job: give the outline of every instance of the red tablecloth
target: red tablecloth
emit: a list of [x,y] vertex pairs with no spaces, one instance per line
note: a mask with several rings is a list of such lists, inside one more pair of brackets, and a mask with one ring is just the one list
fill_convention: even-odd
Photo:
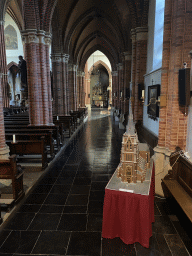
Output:
[[151,180],[150,191],[149,195],[143,195],[126,192],[105,189],[105,194],[103,212],[103,216],[102,237],[112,239],[118,236],[126,244],[132,244],[138,242],[143,246],[149,248],[149,240],[152,235],[152,222],[154,222],[154,195],[155,191],[154,172],[154,163],[153,165],[152,176]]

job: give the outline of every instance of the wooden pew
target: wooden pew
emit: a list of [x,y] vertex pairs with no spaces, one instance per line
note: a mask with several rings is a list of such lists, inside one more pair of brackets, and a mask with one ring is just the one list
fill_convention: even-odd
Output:
[[[45,142],[47,146],[50,146],[50,154],[53,159],[55,155],[54,148],[54,140],[52,136],[52,131],[50,130],[41,130],[37,132],[39,133],[34,133],[34,130],[26,130],[24,129],[14,133],[16,137],[16,141],[31,140],[40,140],[43,135],[45,138]],[[13,132],[5,132],[5,135],[6,143],[8,143],[12,142],[13,138]]]
[[61,123],[63,124],[65,128],[69,129],[69,137],[71,137],[72,131],[73,130],[75,129],[74,118],[75,117],[73,117],[69,115],[70,116],[59,116],[59,120],[57,120],[57,116],[53,116],[53,120],[54,124],[58,124]]
[[162,179],[162,183],[161,183],[165,197],[167,198],[174,197],[189,219],[192,223],[192,163],[185,158],[184,156],[180,155],[180,152],[174,152],[170,157],[170,163],[171,167],[173,164],[172,170],[170,170],[166,176]]
[[26,141],[26,140],[15,142],[17,143],[11,143],[13,142],[8,143],[10,150],[10,154],[24,155],[33,154],[41,154],[42,156],[42,169],[44,169],[48,166],[47,159],[47,151],[45,145],[45,138],[46,137],[42,136],[41,140],[34,140]]
[[30,132],[37,133],[42,133],[52,132],[52,136],[56,141],[58,150],[60,150],[60,146],[61,136],[59,132],[59,127],[57,126],[37,126],[19,125],[16,126],[12,124],[6,125],[5,123],[5,133],[13,133],[13,134],[21,132],[27,132],[32,133]]
[[11,179],[12,181],[12,189],[13,199],[17,202],[25,195],[23,187],[23,172],[21,168],[21,167],[16,164],[16,155],[11,155],[9,158],[9,160],[0,160],[0,179]]

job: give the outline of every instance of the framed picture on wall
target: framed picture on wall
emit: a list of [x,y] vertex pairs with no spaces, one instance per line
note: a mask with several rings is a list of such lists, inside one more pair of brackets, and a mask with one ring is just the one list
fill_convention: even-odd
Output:
[[159,117],[159,107],[156,102],[157,99],[158,101],[158,96],[160,96],[160,84],[156,84],[158,85],[153,85],[148,87],[148,105],[147,112],[149,116],[149,118],[154,119],[152,120],[157,120],[157,117]]

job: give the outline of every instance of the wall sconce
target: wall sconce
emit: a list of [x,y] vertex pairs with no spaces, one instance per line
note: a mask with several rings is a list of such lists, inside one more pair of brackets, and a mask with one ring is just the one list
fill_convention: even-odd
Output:
[[145,90],[142,90],[142,97],[140,98],[142,101],[143,104],[145,100]]

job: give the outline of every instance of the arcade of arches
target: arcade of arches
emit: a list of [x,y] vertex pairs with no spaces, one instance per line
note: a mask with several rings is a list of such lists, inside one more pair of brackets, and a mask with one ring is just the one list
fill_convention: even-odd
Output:
[[[11,16],[21,34],[23,46],[24,59],[27,63],[28,91],[29,116],[31,125],[49,125],[53,123],[53,115],[68,115],[70,110],[77,110],[78,106],[83,107],[87,104],[91,104],[97,107],[102,105],[107,106],[112,106],[112,110],[116,109],[123,115],[128,113],[129,100],[131,100],[134,114],[134,122],[141,123],[143,128],[154,141],[158,139],[158,143],[149,146],[153,147],[156,170],[156,192],[162,194],[160,182],[169,169],[169,155],[174,151],[176,146],[191,153],[192,149],[190,143],[192,135],[189,127],[192,119],[191,106],[181,107],[178,102],[178,71],[183,67],[183,63],[187,62],[189,68],[191,64],[192,36],[192,5],[190,0],[166,0],[164,6],[164,1],[140,0],[113,0],[109,1],[61,0],[0,0],[0,154],[2,159],[6,159],[10,153],[5,141],[3,109],[11,104],[7,89],[7,78],[8,68],[14,78],[17,67],[15,59],[11,64],[7,62],[6,50],[10,53],[11,49],[6,49],[6,43],[11,47],[5,34],[11,31],[15,35],[17,31],[8,26],[5,31],[5,14]],[[86,93],[87,87],[91,80],[93,68],[87,66],[87,59],[96,51],[100,51],[108,58],[111,68],[103,62],[94,63],[95,72],[100,71],[97,81],[102,73],[109,85],[104,84],[99,90],[104,92],[100,97],[94,83],[90,93]],[[148,86],[160,84],[160,95],[163,102],[159,108],[159,114],[152,118],[147,110],[148,96]],[[140,85],[145,91],[145,100],[144,105],[138,95]],[[13,50],[18,50],[19,41],[14,41]],[[50,69],[52,73],[52,91],[51,84]],[[91,92],[90,100],[88,103],[88,96]],[[161,23],[157,18],[162,16]],[[102,97],[102,104],[98,103]],[[51,62],[50,59],[50,46],[51,48]]]

